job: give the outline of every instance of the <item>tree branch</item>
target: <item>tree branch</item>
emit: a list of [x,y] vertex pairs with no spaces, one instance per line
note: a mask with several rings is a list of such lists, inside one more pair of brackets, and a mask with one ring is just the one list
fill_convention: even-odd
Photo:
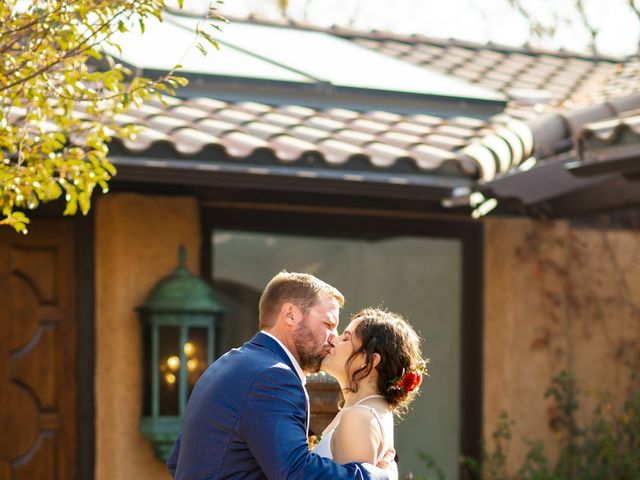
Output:
[[589,32],[591,38],[590,41],[590,47],[593,54],[596,55],[598,54],[597,46],[596,42],[596,38],[599,32],[598,28],[591,24],[589,17],[588,17],[584,3],[584,0],[575,0],[575,5],[579,15],[582,23]]
[[[85,46],[90,40],[107,27],[119,16],[127,11],[129,9],[124,9],[117,13],[108,21],[102,24],[99,28],[95,30],[74,48],[52,62],[44,66],[25,78],[22,78],[11,83],[6,86],[0,87],[0,93],[22,83],[26,82],[50,70],[61,62],[71,57],[80,55],[94,47],[101,42],[105,40],[108,36],[88,46]],[[14,70],[6,74],[7,77],[18,71],[15,68]]]

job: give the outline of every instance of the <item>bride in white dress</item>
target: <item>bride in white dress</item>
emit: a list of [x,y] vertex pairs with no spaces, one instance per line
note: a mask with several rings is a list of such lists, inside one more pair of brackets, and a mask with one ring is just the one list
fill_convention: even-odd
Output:
[[420,339],[411,326],[399,315],[379,309],[369,308],[355,314],[343,334],[336,338],[333,349],[323,360],[321,369],[335,377],[343,393],[344,401],[341,410],[324,431],[321,439],[314,449],[314,453],[340,463],[361,462],[375,465],[394,449],[394,414],[403,413],[415,396],[426,370],[426,363],[420,351]]

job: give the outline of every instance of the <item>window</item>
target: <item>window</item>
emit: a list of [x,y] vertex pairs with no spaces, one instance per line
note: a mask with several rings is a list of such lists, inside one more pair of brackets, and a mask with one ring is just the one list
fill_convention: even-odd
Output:
[[[470,414],[461,404],[464,393],[470,391],[463,375],[463,364],[469,363],[464,331],[465,304],[464,252],[469,240],[455,233],[443,237],[441,227],[435,237],[409,223],[400,228],[398,220],[388,219],[359,222],[325,218],[325,222],[307,218],[297,223],[295,216],[271,224],[264,215],[259,216],[261,225],[256,225],[256,217],[235,215],[229,223],[220,215],[217,222],[213,215],[210,243],[213,279],[218,298],[229,310],[220,336],[222,352],[239,345],[253,336],[257,328],[257,305],[262,290],[270,278],[282,269],[311,273],[335,286],[345,295],[347,302],[341,314],[339,331],[348,324],[350,315],[367,306],[381,306],[404,315],[422,336],[424,354],[431,359],[431,375],[409,413],[396,427],[396,448],[399,452],[401,472],[427,473],[416,453],[419,449],[431,455],[449,478],[458,478],[458,458],[462,453],[469,454],[462,435],[472,435],[467,424]],[[478,444],[478,428],[469,444]],[[479,413],[479,401],[473,411]],[[479,417],[472,422],[479,425]]]

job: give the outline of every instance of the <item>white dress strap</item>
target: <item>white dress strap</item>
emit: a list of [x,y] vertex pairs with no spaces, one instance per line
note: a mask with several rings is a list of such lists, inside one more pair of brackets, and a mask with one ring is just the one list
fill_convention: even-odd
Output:
[[357,402],[354,405],[354,406],[359,405],[365,401],[372,398],[386,398],[382,395],[378,394],[372,394],[361,399]]

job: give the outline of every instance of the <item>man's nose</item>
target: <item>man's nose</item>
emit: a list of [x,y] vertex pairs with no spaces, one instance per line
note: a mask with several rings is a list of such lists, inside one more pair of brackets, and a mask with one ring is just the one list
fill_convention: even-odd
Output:
[[334,344],[334,340],[337,338],[338,334],[337,329],[334,329],[330,331],[328,338],[328,343]]

